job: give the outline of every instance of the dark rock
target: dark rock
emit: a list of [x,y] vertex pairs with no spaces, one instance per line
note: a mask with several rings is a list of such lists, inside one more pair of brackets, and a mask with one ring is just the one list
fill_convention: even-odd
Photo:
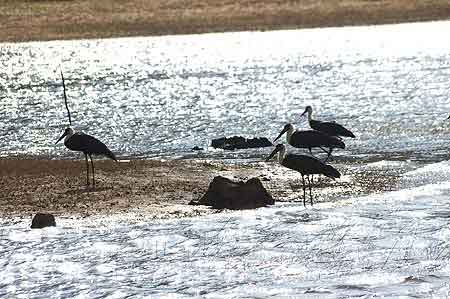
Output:
[[51,214],[38,213],[33,217],[32,221],[31,228],[42,228],[50,226],[56,226],[56,224],[54,216]]
[[249,139],[239,136],[235,136],[228,138],[224,137],[212,140],[211,146],[215,148],[221,148],[227,150],[242,149],[249,148],[268,147],[273,145],[268,139],[264,137],[260,137]]
[[208,189],[204,196],[197,201],[191,201],[189,205],[206,205],[216,209],[223,209],[225,208],[233,210],[252,209],[274,204],[275,200],[271,196],[264,187],[258,178],[252,178],[246,182],[238,181],[240,182],[235,182],[227,178],[220,176],[216,176],[210,184]]
[[191,149],[194,151],[199,151],[203,150],[203,148],[196,146],[195,146]]

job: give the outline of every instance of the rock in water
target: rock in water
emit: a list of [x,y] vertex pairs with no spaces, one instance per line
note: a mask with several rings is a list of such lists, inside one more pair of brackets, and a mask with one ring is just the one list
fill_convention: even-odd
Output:
[[50,226],[56,226],[56,224],[54,216],[52,214],[38,213],[33,217],[32,221],[31,228],[42,228]]
[[224,137],[212,140],[211,145],[212,147],[217,148],[228,150],[242,149],[251,148],[268,147],[273,145],[267,138],[263,137],[249,139],[239,136],[234,136],[228,138]]
[[207,205],[217,209],[223,209],[225,208],[233,210],[252,209],[274,204],[275,200],[271,196],[264,187],[258,178],[252,178],[246,182],[238,181],[240,182],[235,182],[227,178],[220,176],[216,176],[210,184],[208,189],[204,196],[197,201],[192,201],[188,204],[195,205]]

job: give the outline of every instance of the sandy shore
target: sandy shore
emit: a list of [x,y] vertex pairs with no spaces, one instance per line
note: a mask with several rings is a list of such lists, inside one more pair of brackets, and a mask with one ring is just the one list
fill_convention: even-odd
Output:
[[[241,165],[227,165],[220,162],[212,162],[193,160],[158,161],[146,160],[135,160],[116,163],[105,160],[96,161],[96,176],[97,186],[95,190],[85,186],[85,161],[16,159],[0,159],[0,213],[3,217],[16,216],[29,216],[38,212],[47,212],[66,217],[86,217],[94,215],[109,215],[121,213],[143,214],[148,218],[163,218],[193,216],[217,212],[206,207],[186,205],[192,200],[200,198],[206,191],[211,180],[218,174],[236,180],[246,180],[252,177],[259,177],[267,189],[277,201],[301,201],[302,191],[298,173],[286,169],[273,162],[267,163],[263,162]],[[342,201],[350,197],[391,189],[395,184],[395,176],[366,171],[362,173],[337,162],[335,166],[344,174],[342,178],[335,181],[324,179],[317,183],[314,190],[315,202]]]
[[123,36],[139,36],[253,30],[264,30],[351,25],[378,24],[450,19],[450,2],[446,0],[414,1],[410,0],[329,0],[325,1],[307,0],[286,1],[262,0],[230,0],[224,1],[212,0],[202,1],[198,0],[182,1],[154,0],[150,1],[136,0],[123,1],[109,0],[98,0],[94,1],[82,0],[1,0],[0,5],[0,42],[11,42],[39,40],[119,37]]

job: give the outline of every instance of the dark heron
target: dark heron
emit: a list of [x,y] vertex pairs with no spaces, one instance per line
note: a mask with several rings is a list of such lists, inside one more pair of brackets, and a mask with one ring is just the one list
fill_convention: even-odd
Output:
[[65,137],[64,141],[64,145],[70,150],[83,152],[85,156],[87,171],[87,186],[89,186],[89,170],[88,155],[91,161],[93,182],[93,187],[95,187],[95,175],[94,164],[92,159],[92,155],[103,155],[117,162],[115,155],[108,149],[106,145],[99,140],[89,135],[78,132],[75,133],[72,128],[68,127],[60,138],[56,142],[55,144]]
[[[312,148],[319,148],[328,154],[328,155],[325,161],[326,162],[330,156],[334,148],[339,148],[344,149],[345,145],[343,141],[338,138],[316,130],[294,131],[294,128],[292,124],[286,124],[283,129],[274,142],[277,140],[285,133],[287,134],[286,136],[287,143],[294,147],[299,148],[307,148],[311,153]],[[329,148],[328,152],[323,148]]]
[[337,123],[333,122],[324,122],[312,119],[312,107],[310,106],[306,106],[305,111],[300,115],[302,116],[306,114],[307,112],[308,116],[308,121],[311,128],[315,130],[323,132],[331,136],[342,137],[348,137],[355,138],[355,135],[350,131],[341,125]]
[[[284,144],[277,144],[275,148],[266,160],[267,162],[278,152],[278,162],[283,166],[296,171],[300,172],[302,177],[303,193],[303,203],[306,207],[306,191],[305,176],[307,177],[309,188],[310,198],[310,202],[313,206],[312,193],[311,186],[312,176],[316,174],[320,175],[321,174],[333,179],[341,177],[341,173],[331,166],[324,163],[317,158],[305,155],[290,154],[286,154],[286,150]],[[309,176],[311,175],[311,181]]]

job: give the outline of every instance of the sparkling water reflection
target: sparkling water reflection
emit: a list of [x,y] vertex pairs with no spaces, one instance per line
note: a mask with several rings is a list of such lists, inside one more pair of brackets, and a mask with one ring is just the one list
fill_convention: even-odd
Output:
[[[445,34],[450,28],[450,21],[420,24],[264,32],[253,32],[141,38],[75,41],[62,41],[0,45],[0,131],[2,135],[1,154],[19,153],[54,157],[75,155],[53,144],[67,122],[63,104],[59,68],[61,64],[67,79],[68,91],[75,127],[100,138],[122,156],[184,155],[195,145],[206,147],[212,139],[225,135],[266,136],[272,139],[286,121],[306,123],[298,117],[305,105],[313,105],[318,119],[333,119],[352,128],[359,138],[351,143],[352,153],[403,151],[406,147],[412,152],[446,150],[449,128],[443,120],[449,111],[448,84],[450,73],[450,43]],[[222,153],[209,151],[203,155],[214,157]],[[244,158],[249,151],[242,151],[237,155]]]
[[201,154],[188,153],[194,145],[206,146],[212,138],[224,135],[265,136],[274,138],[286,121],[294,121],[299,127],[307,125],[297,118],[307,104],[314,106],[318,119],[333,119],[350,127],[359,138],[347,141],[347,149],[337,153],[337,159],[356,172],[375,170],[399,176],[395,190],[323,203],[307,209],[297,204],[282,204],[249,212],[221,213],[203,217],[155,221],[123,215],[79,220],[59,219],[58,227],[35,231],[28,228],[29,220],[0,219],[0,298],[42,298],[57,297],[96,298],[158,297],[261,298],[294,296],[313,297],[450,297],[450,211],[448,203],[450,188],[448,153],[450,128],[445,119],[449,114],[448,85],[450,77],[450,41],[446,35],[450,22],[267,32],[213,34],[186,36],[13,44],[0,44],[0,151],[1,155],[28,154],[49,157],[72,157],[73,153],[53,145],[66,123],[58,65],[63,64],[76,128],[99,137],[121,156],[147,157],[158,155],[246,160],[259,159],[268,151],[260,150],[226,153],[209,149]]
[[[172,295],[176,298],[197,296],[233,298],[265,298],[295,295],[327,295],[334,297],[378,296],[395,297],[401,296],[440,297],[450,296],[450,236],[448,199],[450,195],[450,181],[432,182],[423,186],[407,188],[392,192],[351,199],[351,203],[320,204],[306,210],[299,204],[282,204],[253,211],[218,214],[205,217],[147,222],[137,219],[123,220],[121,216],[87,220],[61,220],[59,227],[33,231],[24,226],[3,221],[1,228],[0,296],[44,298],[51,294],[55,297],[89,297],[108,296],[118,298]],[[403,174],[407,180],[417,172],[442,175],[450,173],[450,162],[440,162]]]

